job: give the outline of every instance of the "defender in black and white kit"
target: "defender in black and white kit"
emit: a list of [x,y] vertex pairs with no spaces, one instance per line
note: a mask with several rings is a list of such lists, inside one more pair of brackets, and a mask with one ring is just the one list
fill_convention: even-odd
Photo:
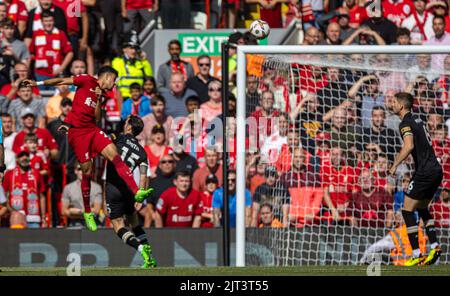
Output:
[[[119,175],[112,163],[108,162],[106,169],[106,204],[108,213],[115,232],[124,242],[140,252],[144,260],[143,268],[156,267],[156,261],[152,256],[151,249],[145,232],[139,224],[137,213],[135,209],[135,202],[134,195],[127,185]],[[127,119],[124,126],[124,132],[113,140],[121,157],[132,172],[138,167],[140,172],[140,188],[147,188],[147,182],[148,161],[146,152],[135,137],[142,132],[144,125],[143,121],[139,117],[131,115]],[[130,230],[126,228],[126,223],[132,229]]]
[[[423,121],[411,113],[411,109],[413,104],[413,97],[410,93],[396,93],[396,99],[394,103],[394,111],[402,120],[399,126],[400,133],[404,142],[401,150],[397,156],[390,170],[390,174],[395,176],[397,168],[411,153],[414,160],[415,167],[415,171],[411,181],[405,193],[405,198],[402,213],[407,229],[409,239],[413,252],[413,257],[406,262],[405,266],[422,265],[430,265],[435,263],[441,254],[441,250],[438,243],[435,230],[434,221],[428,209],[428,207],[431,202],[443,179],[443,171],[441,165],[437,159],[434,152],[430,136]],[[425,226],[431,249],[428,256],[421,256],[418,240],[418,225],[414,213],[416,209]]]
[[[106,199],[110,218],[115,219],[127,215],[132,215],[135,211],[134,203],[135,205],[134,195],[123,180],[118,174],[114,166],[108,161],[106,176]],[[119,134],[119,136],[113,140],[121,157],[132,172],[138,167],[139,167],[141,177],[145,179],[140,181],[140,185],[145,184],[147,176],[148,164],[147,154],[136,138],[130,133]]]

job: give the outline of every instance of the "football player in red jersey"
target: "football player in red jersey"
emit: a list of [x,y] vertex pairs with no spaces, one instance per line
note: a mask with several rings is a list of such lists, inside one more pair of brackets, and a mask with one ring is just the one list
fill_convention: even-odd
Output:
[[90,196],[90,187],[92,175],[92,163],[91,159],[100,154],[113,163],[120,177],[123,179],[135,196],[136,202],[143,202],[153,190],[152,187],[146,190],[138,188],[131,172],[118,153],[115,145],[110,139],[95,123],[101,118],[101,107],[104,102],[104,93],[111,90],[114,86],[118,73],[111,67],[106,66],[99,69],[98,78],[87,75],[80,75],[68,78],[55,78],[37,82],[30,80],[25,80],[23,83],[33,86],[38,86],[43,85],[48,86],[71,85],[77,86],[72,109],[59,129],[60,131],[68,133],[68,140],[75,153],[82,170],[83,175],[81,186],[85,210],[84,216],[87,228],[92,231],[97,231],[97,226],[94,219],[94,215],[90,210],[89,200]]

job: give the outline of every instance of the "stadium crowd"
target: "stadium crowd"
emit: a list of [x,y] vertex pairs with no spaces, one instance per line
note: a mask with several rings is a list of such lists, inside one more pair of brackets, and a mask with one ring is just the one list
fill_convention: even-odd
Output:
[[[14,228],[65,227],[81,226],[83,206],[80,186],[81,172],[65,136],[57,130],[71,109],[75,88],[65,86],[32,88],[20,83],[29,77],[39,81],[53,77],[92,74],[101,65],[111,65],[120,74],[117,86],[108,96],[101,125],[109,133],[119,133],[124,120],[131,114],[143,118],[144,128],[138,139],[147,152],[149,167],[149,185],[156,190],[145,204],[135,204],[145,227],[217,227],[221,225],[223,206],[223,186],[227,185],[230,196],[230,226],[235,227],[236,207],[236,96],[236,49],[232,47],[229,52],[230,86],[224,86],[219,78],[211,76],[211,58],[205,54],[197,58],[197,74],[191,64],[181,59],[181,43],[176,39],[166,46],[171,59],[154,70],[141,49],[135,33],[159,13],[163,28],[192,28],[192,22],[184,12],[203,9],[204,1],[164,0],[80,0],[10,0],[0,2],[0,105],[7,170],[0,191],[1,226]],[[415,111],[427,124],[431,142],[444,168],[445,174],[441,192],[432,207],[437,226],[450,227],[450,110],[449,106],[450,74],[450,55],[427,55],[403,56],[400,62],[385,53],[372,56],[350,55],[350,62],[361,65],[369,62],[373,68],[389,68],[393,71],[367,71],[351,68],[314,65],[314,56],[308,65],[290,63],[294,73],[294,86],[273,63],[264,63],[260,72],[250,71],[247,81],[247,115],[255,124],[248,134],[246,155],[247,189],[245,198],[247,227],[301,227],[312,224],[375,227],[395,227],[395,213],[401,209],[404,188],[409,184],[411,165],[402,165],[398,178],[390,178],[387,171],[401,145],[398,127],[400,120],[392,111],[394,94],[399,91],[410,91],[416,99]],[[380,8],[365,0],[285,0],[224,0],[223,14],[217,21],[216,26],[235,28],[250,9],[258,9],[261,18],[273,28],[282,28],[296,18],[303,24],[304,34],[302,45],[406,45],[413,44],[450,45],[450,10],[448,1],[418,0],[382,0]],[[104,161],[96,159],[97,182],[92,186],[91,205],[100,225],[109,226],[102,194]],[[235,32],[229,36],[229,43],[236,45],[258,43],[251,34]],[[211,136],[212,126],[227,117],[227,140]],[[230,87],[230,95],[227,99],[229,114],[222,114],[222,87]],[[222,145],[230,151],[227,165],[222,162]],[[408,72],[395,71],[394,61],[408,67]],[[228,180],[222,180],[223,164],[230,168]],[[70,12],[78,4],[78,16]],[[100,19],[104,20],[104,30],[100,30]]]

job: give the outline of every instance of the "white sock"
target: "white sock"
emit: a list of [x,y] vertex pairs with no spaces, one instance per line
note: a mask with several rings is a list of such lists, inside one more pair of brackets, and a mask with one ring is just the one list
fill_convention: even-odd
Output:
[[434,244],[433,242],[430,246],[431,249],[434,249],[440,245],[436,242]]
[[142,252],[143,246],[144,245],[139,245],[138,250],[140,252]]
[[421,254],[421,253],[420,249],[414,249],[413,252],[413,257],[415,258],[419,258]]

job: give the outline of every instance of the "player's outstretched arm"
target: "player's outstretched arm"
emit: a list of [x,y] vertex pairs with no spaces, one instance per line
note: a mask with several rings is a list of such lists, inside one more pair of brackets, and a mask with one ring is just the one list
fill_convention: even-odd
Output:
[[35,86],[45,85],[43,86],[54,86],[67,85],[71,85],[74,83],[72,77],[67,77],[69,78],[54,78],[42,81],[37,82],[33,80],[27,79],[22,82],[26,85]]

